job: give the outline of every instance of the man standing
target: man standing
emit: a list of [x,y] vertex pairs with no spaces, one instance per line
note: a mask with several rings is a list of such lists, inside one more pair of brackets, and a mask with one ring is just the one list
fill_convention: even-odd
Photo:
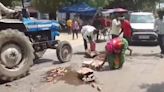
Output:
[[164,56],[164,26],[163,13],[160,9],[158,12],[158,17],[160,18],[156,19],[155,24],[155,30],[157,31],[158,35],[158,40],[161,51],[161,58],[163,58]]
[[117,13],[115,17],[112,21],[111,30],[112,39],[118,37],[120,32],[121,32],[121,23],[118,15]]
[[6,13],[15,13],[15,10],[10,9],[6,7],[0,2],[0,19],[2,19],[2,11]]
[[96,51],[96,45],[95,40],[96,28],[90,25],[84,25],[81,30],[81,31],[83,37],[84,43],[84,48],[86,52],[88,50],[87,41],[89,41],[90,45],[90,50],[92,51]]
[[72,30],[72,27],[73,23],[72,19],[68,19],[66,23],[67,25],[68,30],[68,34],[71,34]]
[[72,29],[73,34],[72,37],[73,41],[74,40],[74,36],[76,33],[76,37],[78,40],[78,33],[80,29],[79,23],[76,15],[74,19],[73,18]]
[[[123,38],[125,38],[128,42],[129,44],[130,42],[132,33],[131,28],[130,22],[129,21],[124,18],[126,17],[123,17],[120,19],[121,23],[121,29],[122,29],[120,33],[120,34],[123,33]],[[132,53],[132,49],[130,49],[129,47],[127,48],[130,52],[130,56]]]

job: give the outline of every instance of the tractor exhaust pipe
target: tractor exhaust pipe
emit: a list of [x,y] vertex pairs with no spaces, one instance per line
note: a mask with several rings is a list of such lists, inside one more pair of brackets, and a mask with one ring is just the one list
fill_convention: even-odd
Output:
[[24,4],[24,0],[22,0],[22,4],[23,10],[25,8]]
[[22,8],[23,6],[22,12],[23,18],[29,18],[30,16],[26,9],[24,4],[24,0],[20,0],[22,1]]

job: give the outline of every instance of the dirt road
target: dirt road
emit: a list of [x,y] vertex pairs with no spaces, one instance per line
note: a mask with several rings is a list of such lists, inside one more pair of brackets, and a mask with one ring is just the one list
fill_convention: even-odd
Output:
[[[164,92],[164,87],[163,89],[164,83],[164,59],[159,58],[159,48],[158,46],[152,47],[134,46],[130,48],[134,49],[133,50],[133,55],[131,56],[126,55],[126,61],[122,69],[110,71],[107,62],[104,66],[104,70],[103,71],[95,72],[95,74],[97,78],[97,85],[98,85],[102,88],[102,92]],[[29,75],[26,77],[12,82],[0,84],[0,92],[97,92],[96,88],[94,88],[87,84],[72,82],[75,79],[66,80],[62,80],[55,83],[48,83],[43,80],[46,72],[51,69],[57,67],[63,67],[70,66],[74,68],[75,69],[81,66],[82,61],[87,60],[84,56],[84,52],[82,42],[82,40],[74,40],[74,41],[70,43],[73,45],[74,53],[73,57],[71,62],[63,63],[64,64],[59,63],[56,57],[55,50],[48,49],[43,58],[42,58],[38,60],[38,61],[32,68]],[[98,51],[103,51],[104,49],[105,42],[102,42],[97,44]],[[128,50],[127,53],[128,55]]]

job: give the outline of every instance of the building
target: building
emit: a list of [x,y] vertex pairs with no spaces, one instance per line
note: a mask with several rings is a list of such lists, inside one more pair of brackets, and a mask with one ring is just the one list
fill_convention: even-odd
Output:
[[38,10],[33,7],[32,8],[31,1],[33,0],[24,0],[24,5],[28,10],[30,14],[30,17],[33,17],[39,19],[49,19],[49,14],[45,13],[42,13],[38,11]]

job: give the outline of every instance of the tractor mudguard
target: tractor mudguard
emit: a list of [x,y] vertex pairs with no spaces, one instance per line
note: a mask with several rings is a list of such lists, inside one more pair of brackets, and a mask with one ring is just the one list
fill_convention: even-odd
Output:
[[22,23],[23,22],[17,19],[1,19],[0,22],[0,30],[5,30],[10,28],[11,29],[16,29],[22,32],[26,32],[26,28],[24,24]]

